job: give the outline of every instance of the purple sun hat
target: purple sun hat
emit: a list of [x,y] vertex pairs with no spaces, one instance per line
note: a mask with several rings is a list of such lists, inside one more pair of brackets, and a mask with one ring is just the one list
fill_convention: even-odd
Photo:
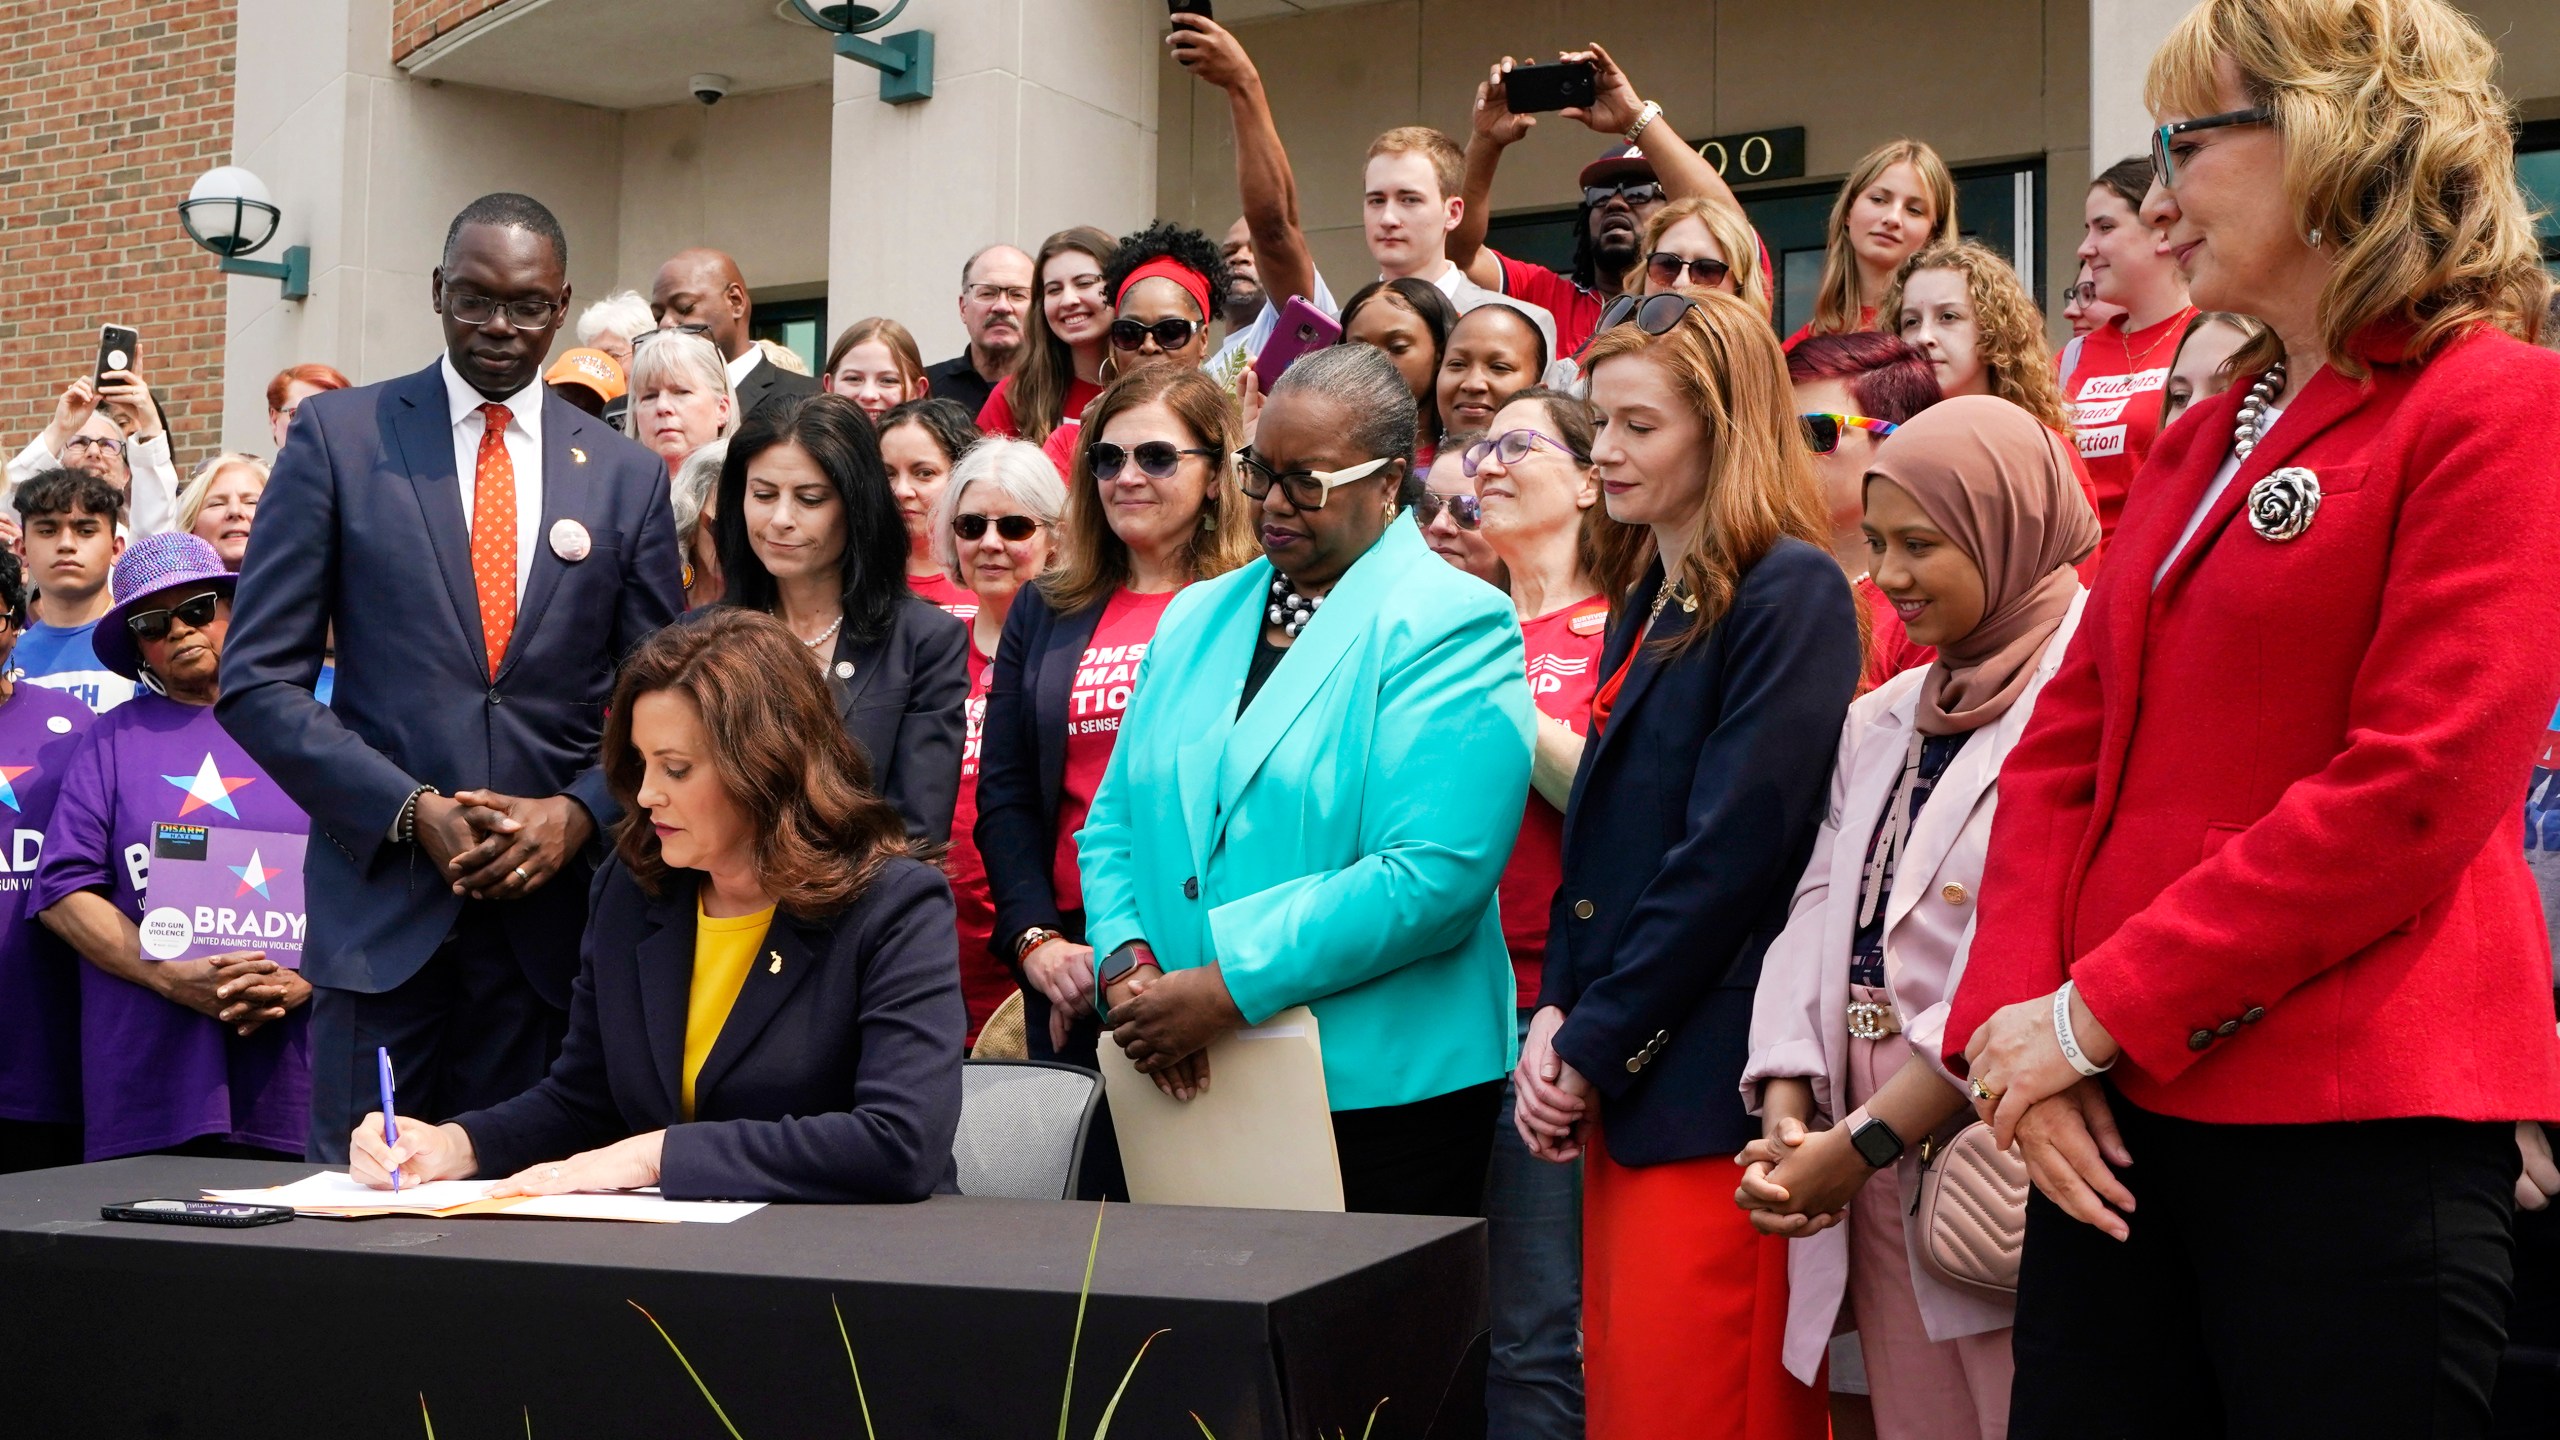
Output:
[[114,566],[109,581],[115,604],[96,624],[90,642],[101,663],[114,672],[138,680],[140,655],[126,620],[153,596],[186,584],[210,581],[222,583],[226,590],[236,581],[236,573],[226,570],[212,544],[194,534],[173,532],[150,536],[129,545]]

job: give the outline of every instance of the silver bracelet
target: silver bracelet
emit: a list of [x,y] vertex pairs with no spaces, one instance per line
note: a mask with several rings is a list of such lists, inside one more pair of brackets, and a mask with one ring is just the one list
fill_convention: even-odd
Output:
[[2071,1019],[2071,1000],[2075,991],[2075,982],[2066,980],[2054,995],[2054,1024],[2055,1036],[2066,1059],[2082,1077],[2095,1078],[2113,1068],[2114,1061],[2102,1066],[2091,1063],[2076,1040]]
[[1649,100],[1644,102],[1637,117],[1622,136],[1627,145],[1636,145],[1641,134],[1663,114],[1663,108],[1658,102]]

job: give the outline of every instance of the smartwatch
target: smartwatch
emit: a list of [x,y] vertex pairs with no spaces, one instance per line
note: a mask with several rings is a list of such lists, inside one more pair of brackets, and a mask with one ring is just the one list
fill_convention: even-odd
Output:
[[1868,1115],[1851,1130],[1850,1139],[1853,1148],[1871,1168],[1880,1169],[1897,1161],[1906,1149],[1905,1142],[1886,1122]]
[[1138,967],[1157,963],[1150,946],[1143,939],[1134,939],[1123,943],[1105,956],[1099,965],[1093,999],[1097,1017],[1107,1020],[1107,999],[1109,988],[1123,980]]

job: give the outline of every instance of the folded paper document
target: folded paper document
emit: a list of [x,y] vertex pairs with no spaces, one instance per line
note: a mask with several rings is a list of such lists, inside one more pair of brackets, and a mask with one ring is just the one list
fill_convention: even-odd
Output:
[[407,1186],[397,1193],[355,1183],[345,1172],[320,1172],[287,1185],[261,1189],[206,1189],[206,1198],[236,1203],[289,1206],[301,1215],[325,1218],[368,1218],[390,1215],[427,1216],[442,1218],[481,1216],[627,1221],[649,1223],[729,1223],[763,1207],[760,1202],[669,1201],[652,1191],[586,1192],[552,1196],[491,1198],[491,1181],[439,1181]]

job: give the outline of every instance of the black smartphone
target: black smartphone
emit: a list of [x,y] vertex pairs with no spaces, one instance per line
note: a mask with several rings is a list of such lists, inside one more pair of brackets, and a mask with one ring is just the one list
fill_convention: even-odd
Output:
[[1514,67],[1503,79],[1508,108],[1513,113],[1529,113],[1591,106],[1596,100],[1596,68],[1592,61],[1566,61]]
[[1168,8],[1170,15],[1193,14],[1205,19],[1214,19],[1211,0],[1168,0]]
[[166,1198],[140,1200],[121,1205],[102,1206],[101,1217],[113,1221],[188,1225],[221,1228],[245,1228],[277,1223],[293,1219],[296,1213],[291,1207]]
[[101,386],[106,373],[132,370],[136,361],[139,337],[135,328],[105,323],[101,327],[96,370],[93,379]]

